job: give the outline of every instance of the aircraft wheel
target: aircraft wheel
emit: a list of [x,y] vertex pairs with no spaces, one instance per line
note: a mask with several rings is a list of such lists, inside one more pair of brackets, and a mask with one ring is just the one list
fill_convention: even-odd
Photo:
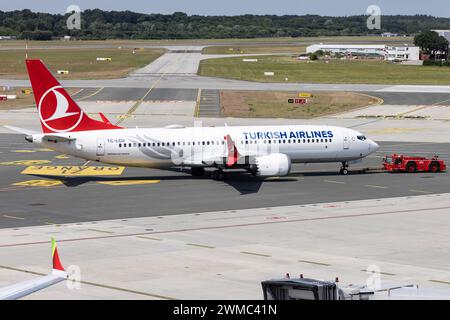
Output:
[[219,181],[221,181],[225,180],[225,175],[223,171],[221,170],[214,170],[212,173],[212,179]]
[[348,169],[344,168],[340,170],[341,175],[347,175],[348,173]]

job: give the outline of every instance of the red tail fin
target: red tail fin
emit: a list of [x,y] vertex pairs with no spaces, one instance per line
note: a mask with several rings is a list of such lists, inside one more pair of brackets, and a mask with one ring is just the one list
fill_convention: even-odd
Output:
[[93,119],[83,112],[80,108],[48,70],[41,60],[26,60],[26,64],[36,103],[42,127],[44,133],[54,133],[95,130],[120,129],[121,127]]

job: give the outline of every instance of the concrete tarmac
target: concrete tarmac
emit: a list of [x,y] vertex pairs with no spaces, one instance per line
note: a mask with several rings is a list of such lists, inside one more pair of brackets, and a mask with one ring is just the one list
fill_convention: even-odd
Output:
[[[450,267],[448,234],[450,202],[449,193],[432,195],[355,201],[344,201],[279,207],[275,206],[244,210],[229,210],[177,215],[7,229],[0,229],[0,287],[50,272],[50,237],[57,237],[60,256],[65,267],[74,272],[81,283],[61,283],[31,295],[24,299],[262,299],[261,280],[282,278],[288,271],[293,279],[302,274],[306,277],[329,280],[339,277],[341,284],[364,285],[369,278],[377,277],[382,287],[415,284],[421,288],[446,290],[448,298],[450,279]],[[152,201],[147,201],[148,208],[152,208]]]

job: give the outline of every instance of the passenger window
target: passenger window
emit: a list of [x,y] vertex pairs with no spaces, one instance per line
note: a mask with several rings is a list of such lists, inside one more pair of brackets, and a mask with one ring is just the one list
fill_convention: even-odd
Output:
[[121,146],[123,145],[119,144],[119,148],[123,147]]

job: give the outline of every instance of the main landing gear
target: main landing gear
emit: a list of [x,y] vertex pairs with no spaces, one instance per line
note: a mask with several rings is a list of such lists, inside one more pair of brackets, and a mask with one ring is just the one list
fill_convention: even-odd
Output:
[[[221,169],[217,169],[211,172],[211,178],[218,181],[222,181],[226,179],[226,174]],[[202,167],[193,167],[192,166],[191,171],[192,176],[197,177],[201,177],[205,175],[205,169]]]
[[192,176],[197,177],[199,177],[204,176],[205,172],[205,169],[202,167],[193,167],[192,166],[191,171]]
[[225,174],[222,170],[218,169],[211,172],[213,173],[211,175],[212,179],[219,181],[222,181],[226,179],[226,175]]
[[342,166],[340,170],[340,174],[343,175],[347,175],[349,173],[348,168],[349,166],[347,162],[342,162]]

